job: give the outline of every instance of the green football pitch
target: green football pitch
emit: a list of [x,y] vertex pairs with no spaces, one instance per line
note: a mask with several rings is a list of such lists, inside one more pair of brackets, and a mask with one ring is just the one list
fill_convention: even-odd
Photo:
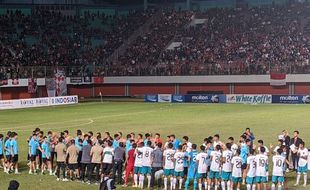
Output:
[[[81,103],[76,105],[27,109],[0,111],[0,133],[4,134],[9,130],[18,132],[18,140],[20,151],[19,156],[21,168],[21,175],[8,174],[0,173],[0,189],[6,189],[10,180],[15,179],[21,183],[20,190],[40,190],[44,189],[49,190],[93,190],[98,189],[98,186],[92,185],[88,185],[75,182],[57,182],[55,177],[38,175],[28,175],[28,171],[26,159],[27,153],[27,140],[34,128],[38,127],[45,131],[51,130],[58,132],[68,129],[73,137],[76,129],[80,129],[84,131],[103,132],[108,131],[112,134],[121,130],[125,135],[130,132],[141,133],[161,133],[163,138],[169,134],[174,134],[179,138],[185,135],[189,136],[191,141],[198,144],[202,143],[203,138],[219,133],[221,140],[225,142],[228,137],[232,136],[238,139],[246,127],[250,127],[256,136],[256,140],[263,139],[268,147],[270,143],[276,144],[277,138],[283,129],[287,129],[291,135],[294,130],[299,130],[301,138],[305,140],[307,146],[310,142],[309,138],[310,134],[310,107],[306,105],[260,105],[214,104],[161,104],[130,102],[100,102],[98,103]],[[291,186],[295,181],[295,174],[291,172],[288,176],[288,183],[289,189],[310,189],[310,185],[306,188],[297,188]]]

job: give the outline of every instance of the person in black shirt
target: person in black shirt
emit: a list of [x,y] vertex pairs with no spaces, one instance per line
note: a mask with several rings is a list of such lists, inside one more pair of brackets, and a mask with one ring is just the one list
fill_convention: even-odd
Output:
[[[302,141],[302,140],[303,139],[299,138],[299,131],[294,131],[294,136],[290,141],[290,146],[294,144],[296,148],[297,150],[299,146]],[[299,156],[298,158],[297,151],[292,151],[291,149],[291,156],[293,164],[293,169],[296,170],[297,170],[298,166]]]

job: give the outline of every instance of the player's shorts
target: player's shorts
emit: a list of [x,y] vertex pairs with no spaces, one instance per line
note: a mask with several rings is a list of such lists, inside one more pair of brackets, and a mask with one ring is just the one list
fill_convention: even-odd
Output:
[[256,182],[255,177],[248,177],[247,175],[246,180],[246,184],[255,184]]
[[140,174],[142,171],[142,167],[134,167],[134,174]]
[[302,167],[298,166],[297,173],[307,173],[308,169],[307,164],[306,165]]
[[272,183],[284,183],[284,177],[282,176],[272,176]]
[[220,179],[220,174],[221,173],[217,172],[210,170],[209,175],[209,179]]
[[68,164],[69,171],[70,170],[77,170],[78,168],[78,164],[76,163],[74,164]]
[[223,181],[227,181],[231,180],[231,177],[232,173],[230,172],[226,172],[222,171],[221,178]]
[[245,162],[243,165],[242,163],[241,169],[244,170],[247,168],[247,164]]
[[197,173],[196,176],[197,179],[207,178],[207,174],[205,173]]
[[0,154],[0,159],[4,159],[4,158],[3,154]]
[[45,163],[51,160],[47,158],[42,158],[42,162]]
[[184,171],[179,172],[175,171],[174,172],[174,176],[177,177],[184,177]]
[[242,177],[233,177],[232,175],[232,182],[235,183],[241,183],[242,181]]
[[143,166],[141,169],[141,174],[147,175],[145,174],[151,174],[151,167]]
[[164,176],[173,176],[174,174],[174,169],[164,169]]
[[19,159],[18,154],[17,154],[12,157],[12,161],[13,163],[17,163],[18,161],[18,157]]
[[6,160],[9,162],[13,161],[12,160],[12,155],[6,155]]
[[36,155],[31,155],[30,157],[30,161],[34,162],[35,160],[36,162]]
[[267,183],[267,177],[263,176],[256,176],[255,179],[256,183]]
[[186,175],[187,177],[188,171],[188,167],[184,167],[184,172],[183,170],[184,175]]
[[112,164],[107,163],[103,163],[102,172],[103,174],[107,175],[111,173],[113,166]]
[[36,152],[36,156],[40,156],[41,158],[42,152],[41,151],[37,149]]

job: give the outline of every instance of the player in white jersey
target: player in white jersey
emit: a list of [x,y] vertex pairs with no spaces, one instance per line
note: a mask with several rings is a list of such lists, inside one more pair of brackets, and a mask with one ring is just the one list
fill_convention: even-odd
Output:
[[256,169],[255,154],[254,156],[255,151],[254,149],[250,149],[249,152],[249,156],[247,157],[247,161],[246,178],[247,190],[255,190],[256,188],[256,183],[255,179],[256,173]]
[[192,147],[192,143],[189,141],[189,137],[187,136],[183,136],[184,144],[186,147],[186,152],[189,152],[187,153],[191,152]]
[[196,158],[196,162],[198,166],[197,172],[196,176],[198,180],[198,184],[199,190],[202,190],[202,181],[204,184],[206,189],[207,185],[207,167],[206,160],[208,156],[206,152],[205,154],[205,146],[201,145],[200,148],[201,152],[197,154]]
[[215,190],[217,190],[217,189],[219,185],[220,173],[221,155],[222,157],[221,148],[221,144],[220,146],[219,144],[215,146],[215,150],[211,152],[211,163],[209,176],[208,185],[208,190],[212,189],[211,188],[211,184],[214,183],[214,186]]
[[143,149],[144,144],[145,143],[141,142],[138,144],[138,148],[136,148],[134,155],[135,155],[134,170],[134,187],[138,187],[138,179],[140,176],[142,170],[143,156],[142,147]]
[[272,154],[276,155],[277,154],[277,150],[280,148],[282,148],[280,147],[284,145],[284,144],[282,139],[278,139],[277,144],[274,148],[272,144],[270,146],[270,151],[272,151]]
[[173,182],[174,168],[174,158],[175,150],[173,150],[173,145],[174,144],[170,143],[167,145],[167,149],[163,152],[163,157],[164,175],[164,189],[167,190],[168,180],[169,177],[170,179],[170,189],[172,190],[173,186]]
[[236,154],[237,149],[239,148],[237,144],[234,143],[234,138],[233,137],[229,137],[228,139],[228,143],[232,144],[231,145],[231,151],[233,152],[233,156],[237,155]]
[[258,153],[261,153],[261,147],[264,147],[265,148],[265,151],[264,153],[267,157],[269,154],[269,149],[265,146],[264,145],[264,144],[263,140],[258,140],[258,146],[257,147]]
[[142,167],[141,174],[139,178],[139,186],[142,190],[143,188],[144,177],[146,176],[148,180],[148,188],[150,188],[151,180],[151,163],[152,165],[151,155],[153,151],[153,149],[151,147],[152,143],[151,141],[147,141],[145,146],[142,149],[141,147],[143,157],[142,158]]
[[295,186],[299,185],[301,174],[304,174],[304,182],[303,186],[306,187],[307,183],[307,172],[308,170],[307,161],[309,153],[308,154],[308,149],[305,148],[305,143],[302,141],[299,146],[299,148],[297,152],[297,154],[299,157],[297,173],[297,178]]
[[179,180],[179,190],[183,189],[182,188],[183,179],[184,175],[184,168],[185,156],[185,152],[183,152],[183,146],[181,145],[179,145],[177,151],[174,155],[175,166],[174,171],[173,188],[174,189],[176,189],[177,180]]
[[220,145],[224,144],[220,141],[220,137],[219,134],[215,134],[213,137],[212,142],[213,140],[213,147],[216,147],[218,145],[222,146]]
[[231,146],[233,146],[229,143],[226,143],[225,148],[224,152],[223,150],[222,161],[222,176],[221,174],[222,183],[221,181],[222,190],[225,190],[227,185],[227,190],[230,190],[231,183],[231,179],[232,167],[231,161],[233,157],[233,152],[231,150]]
[[[261,146],[262,147],[266,148],[265,149],[265,153],[263,153],[267,156],[271,155],[269,154],[269,150],[266,145],[265,147],[264,144],[263,140],[258,140],[258,147],[257,150],[258,148],[258,153],[260,153]],[[268,182],[269,172],[268,168],[267,167],[266,178]]]
[[237,190],[240,190],[240,185],[242,181],[242,162],[243,162],[241,157],[240,156],[241,150],[239,149],[237,149],[236,154],[237,155],[233,157],[231,161],[232,165],[233,165],[232,170],[232,179],[231,188],[229,189],[233,190],[235,185],[237,186]]
[[263,185],[263,189],[266,190],[267,188],[267,179],[266,174],[267,176],[268,162],[268,156],[265,155],[265,147],[260,147],[260,153],[256,155],[255,159],[256,165],[256,178],[255,178],[257,185],[257,190],[260,190]]
[[272,189],[270,190],[276,190],[276,185],[278,186],[278,190],[281,190],[284,184],[284,171],[285,173],[284,167],[285,169],[284,165],[286,164],[286,158],[281,155],[283,152],[284,151],[280,148],[278,149],[277,150],[277,155],[273,156],[272,160],[273,164],[272,181]]
[[103,173],[104,178],[106,178],[112,170],[113,166],[114,149],[112,146],[112,142],[110,141],[108,141],[106,146],[103,151],[102,171]]

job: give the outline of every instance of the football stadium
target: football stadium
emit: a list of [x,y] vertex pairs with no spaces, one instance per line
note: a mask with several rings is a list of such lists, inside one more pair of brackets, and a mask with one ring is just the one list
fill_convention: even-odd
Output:
[[212,190],[302,190],[310,189],[308,173],[310,169],[310,62],[310,1],[306,0],[0,0],[0,190],[113,190],[117,189]]

